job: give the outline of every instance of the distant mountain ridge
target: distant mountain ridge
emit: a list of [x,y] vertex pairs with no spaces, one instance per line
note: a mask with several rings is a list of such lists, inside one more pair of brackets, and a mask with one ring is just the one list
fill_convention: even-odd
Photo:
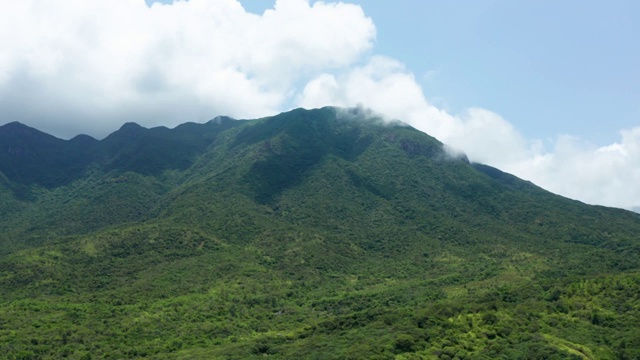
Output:
[[465,156],[452,156],[438,140],[400,122],[389,123],[360,109],[325,108],[309,110],[299,109],[256,120],[237,120],[221,117],[203,124],[187,123],[172,129],[161,127],[147,129],[130,122],[100,141],[82,135],[65,141],[13,122],[0,129],[0,358],[220,358],[425,359],[564,358],[640,359],[640,237],[640,213],[588,205],[549,193],[536,185],[486,165],[470,163]]
[[10,181],[25,185],[38,185],[49,189],[67,184],[82,175],[90,164],[95,163],[103,165],[110,169],[131,170],[158,173],[168,168],[184,169],[190,166],[195,154],[201,152],[215,137],[216,133],[241,123],[225,117],[222,121],[212,120],[204,124],[186,123],[172,129],[161,127],[146,129],[135,123],[127,123],[101,141],[86,135],[79,135],[69,140],[62,140],[17,122],[7,124],[0,127],[0,170]]

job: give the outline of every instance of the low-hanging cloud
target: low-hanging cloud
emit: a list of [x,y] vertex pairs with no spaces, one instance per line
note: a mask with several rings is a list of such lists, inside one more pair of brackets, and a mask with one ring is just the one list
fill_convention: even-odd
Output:
[[590,203],[632,208],[640,204],[640,128],[624,130],[616,143],[598,147],[566,134],[545,142],[525,138],[508,121],[492,111],[480,108],[469,108],[458,114],[452,114],[432,104],[411,72],[395,59],[372,54],[377,30],[360,6],[345,3],[298,0],[276,0],[273,8],[259,15],[246,12],[238,0],[193,0],[147,6],[143,0],[102,1],[98,0],[23,0],[0,2],[0,123],[19,121],[61,137],[69,137],[83,132],[100,138],[129,120],[148,126],[173,126],[186,121],[204,121],[219,115],[248,118],[270,115],[293,107],[350,106],[363,105],[391,119],[399,119],[438,138],[452,148],[465,151],[471,160],[496,166],[557,193]]
[[471,160],[492,165],[531,181],[553,192],[589,203],[620,207],[631,209],[640,203],[640,144],[640,127],[621,132],[621,140],[611,145],[598,147],[571,136],[563,135],[551,142],[549,151],[541,140],[527,140],[506,120],[496,113],[480,108],[470,108],[455,116],[438,108],[429,102],[412,73],[399,62],[391,58],[374,56],[368,63],[337,75],[328,73],[320,74],[308,82],[297,100],[302,106],[315,107],[328,104],[340,106],[351,106],[362,104],[393,118],[401,119],[417,129],[427,132],[453,148],[464,151]]

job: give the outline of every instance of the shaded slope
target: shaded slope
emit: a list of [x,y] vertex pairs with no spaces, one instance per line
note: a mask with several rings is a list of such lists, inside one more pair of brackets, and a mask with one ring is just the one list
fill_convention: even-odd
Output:
[[3,213],[3,227],[8,231],[0,233],[0,253],[10,252],[14,249],[41,244],[56,237],[91,232],[106,226],[129,222],[141,221],[148,218],[161,196],[182,180],[181,171],[191,166],[214,140],[218,133],[241,123],[228,118],[218,118],[204,124],[187,123],[173,129],[161,128],[146,129],[132,123],[125,124],[122,128],[101,141],[82,135],[69,140],[58,139],[17,123],[4,125],[0,134],[0,148],[8,149],[0,159],[0,174],[8,173],[12,176],[0,177],[3,188],[0,196],[7,197],[0,208]]
[[77,137],[69,141],[59,139],[19,123],[13,122],[0,127],[0,170],[11,181],[19,184],[28,185],[36,184],[47,188],[51,188],[68,183],[80,177],[83,171],[91,161],[90,154],[97,142],[93,139],[85,137]]
[[219,118],[204,124],[186,123],[172,129],[161,127],[146,129],[134,123],[126,123],[122,128],[110,135],[101,142],[100,150],[107,161],[106,171],[115,170],[121,172],[132,171],[144,175],[159,175],[166,170],[176,170],[183,171],[190,167],[196,159],[215,139],[218,133],[239,124],[231,118]]
[[639,357],[640,287],[640,215],[625,211],[589,206],[554,195],[491,167],[448,156],[439,141],[408,126],[386,123],[355,110],[327,109],[298,110],[259,120],[184,125],[175,129],[143,129],[130,123],[100,143],[100,158],[82,178],[56,189],[34,191],[35,200],[24,203],[0,186],[0,195],[26,206],[12,214],[16,220],[4,224],[17,243],[32,239],[31,246],[0,255],[1,324],[15,332],[0,332],[0,353],[7,356],[22,350],[24,357],[177,358],[263,358],[391,359],[596,358],[630,358]]

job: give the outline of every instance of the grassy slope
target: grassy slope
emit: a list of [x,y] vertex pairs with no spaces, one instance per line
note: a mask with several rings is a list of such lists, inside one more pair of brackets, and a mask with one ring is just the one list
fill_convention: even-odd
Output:
[[[446,157],[435,140],[408,127],[367,125],[335,116],[333,109],[293,112],[229,128],[210,139],[210,148],[185,169],[159,164],[161,171],[130,172],[134,167],[99,170],[67,186],[37,193],[38,198],[16,214],[14,234],[40,239],[33,246],[10,252],[0,258],[0,355],[12,358],[248,358],[269,355],[276,358],[512,359],[517,358],[640,358],[640,329],[639,216],[628,212],[591,206],[560,198],[494,169]],[[132,154],[151,154],[140,149],[155,148],[142,142]]]

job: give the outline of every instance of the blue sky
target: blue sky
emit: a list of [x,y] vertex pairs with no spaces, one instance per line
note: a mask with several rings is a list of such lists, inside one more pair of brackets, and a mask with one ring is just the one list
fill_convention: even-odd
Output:
[[269,116],[295,107],[366,106],[388,119],[397,118],[441,140],[455,151],[464,151],[472,161],[486,163],[533,182],[553,192],[585,202],[632,209],[640,204],[640,97],[640,2],[627,0],[601,1],[498,0],[410,1],[354,0],[341,2],[301,0],[214,0],[164,1],[41,0],[0,2],[0,125],[16,120],[65,139],[83,132],[100,139],[130,120],[145,126],[174,126],[187,121],[203,122],[221,114],[243,119]]

